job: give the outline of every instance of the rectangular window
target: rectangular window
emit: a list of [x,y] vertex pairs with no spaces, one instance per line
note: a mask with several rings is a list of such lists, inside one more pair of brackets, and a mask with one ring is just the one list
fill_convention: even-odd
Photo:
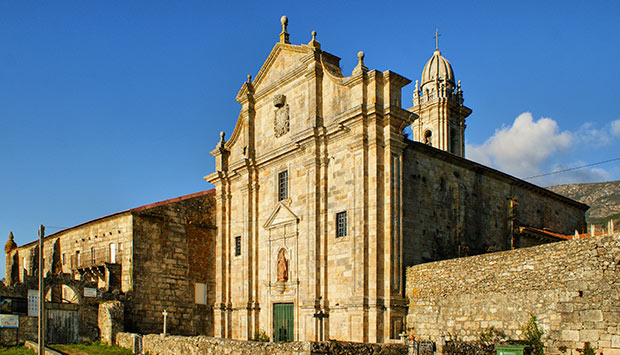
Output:
[[345,210],[344,212],[340,212],[336,214],[337,233],[337,237],[343,237],[347,235],[347,213]]
[[278,201],[282,201],[287,199],[288,197],[288,171],[283,171],[278,174]]
[[66,253],[63,253],[62,256],[62,264],[65,265],[66,263]]
[[236,238],[235,236],[235,256],[240,256],[241,254],[241,236],[237,236]]
[[95,248],[93,247],[91,247],[91,264],[95,264],[96,260],[95,255]]
[[207,288],[205,283],[195,283],[195,303],[198,304],[206,305],[207,303]]
[[116,262],[116,244],[112,243],[109,246],[109,257],[110,255],[109,261],[110,263],[115,264]]

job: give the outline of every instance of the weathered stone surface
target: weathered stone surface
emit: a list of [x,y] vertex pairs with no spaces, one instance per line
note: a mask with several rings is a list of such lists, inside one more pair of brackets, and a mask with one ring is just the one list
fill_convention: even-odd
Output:
[[[612,316],[620,309],[618,293],[620,286],[620,234],[608,236],[568,241],[515,250],[418,265],[407,269],[407,295],[410,300],[407,328],[419,338],[428,338],[440,340],[447,334],[457,335],[461,340],[472,341],[477,339],[484,326],[471,326],[479,319],[485,319],[486,325],[498,328],[514,339],[522,338],[520,326],[528,321],[530,313],[536,314],[540,326],[545,330],[547,347],[550,353],[557,353],[560,345],[573,349],[583,348],[583,343],[587,341],[605,354],[620,347],[617,330],[620,325],[620,319]],[[436,323],[425,322],[429,316],[438,318]]]
[[36,341],[38,338],[38,317],[31,317],[20,315],[19,318],[19,328],[2,328],[0,331],[0,346],[14,346],[22,344],[27,340]]
[[[168,319],[168,333],[192,335],[201,334],[212,334],[213,324],[212,310],[214,289],[215,203],[213,191],[203,191],[197,193],[136,208],[100,218],[47,236],[44,245],[45,264],[43,269],[45,274],[70,276],[69,282],[91,282],[87,287],[98,288],[97,295],[107,300],[114,299],[123,300],[125,309],[126,329],[145,333],[161,332],[163,327],[162,311],[166,309],[170,315]],[[80,336],[95,340],[98,334],[98,306],[92,298],[83,296],[83,288],[68,287],[60,284],[52,288],[52,301],[58,304],[62,300],[75,303],[89,302],[89,311],[79,311]],[[33,242],[16,248],[11,247],[7,256],[14,264],[7,270],[18,269],[21,273],[9,281],[13,283],[28,283],[34,280],[38,269],[38,246]],[[194,294],[197,282],[206,286],[206,304],[197,304]],[[25,298],[27,290],[21,289],[15,296]],[[1,288],[0,293],[13,292],[5,288]]]
[[[411,81],[391,71],[368,70],[363,63],[363,52],[358,57],[358,64],[350,77],[341,72],[340,59],[315,45],[276,43],[256,77],[242,84],[236,100],[242,105],[236,126],[227,142],[224,134],[213,150],[216,170],[205,178],[216,186],[218,232],[215,269],[214,335],[225,338],[250,339],[261,330],[273,338],[278,333],[274,328],[274,305],[287,302],[294,310],[292,340],[318,340],[325,339],[382,343],[400,336],[406,312],[403,268],[425,262],[537,244],[545,241],[516,237],[519,225],[570,233],[585,227],[584,213],[586,206],[534,185],[464,159],[464,120],[471,111],[463,105],[462,88],[455,82],[449,70],[432,74],[434,66],[428,64],[424,76],[435,76],[414,93],[414,110],[403,109],[402,88]],[[278,258],[284,252],[288,261],[286,277],[278,277]],[[473,332],[481,326],[478,321],[466,324],[464,332]],[[406,126],[412,125],[414,142],[403,135]],[[433,130],[429,145],[421,143],[425,131]],[[448,62],[436,52],[431,61]],[[319,322],[317,315],[329,316]]]
[[111,345],[115,344],[115,338],[116,334],[124,330],[124,308],[122,302],[118,301],[107,301],[99,304],[98,317],[98,323],[101,341]]
[[[327,342],[294,342],[278,343],[245,341],[225,339],[201,336],[191,337],[172,336],[164,337],[154,334],[141,337],[143,345],[142,351],[155,355],[204,355],[211,354],[250,355],[317,355],[321,354],[344,355],[407,355],[408,347],[402,344],[371,344],[331,341]],[[136,335],[130,333],[118,333],[116,345],[131,349]]]

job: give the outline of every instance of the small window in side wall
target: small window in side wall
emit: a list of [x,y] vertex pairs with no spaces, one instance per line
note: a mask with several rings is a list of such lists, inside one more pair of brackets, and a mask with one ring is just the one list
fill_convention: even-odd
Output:
[[240,256],[241,254],[241,236],[237,236],[236,238],[235,236],[235,256]]
[[344,212],[340,212],[336,214],[336,221],[337,237],[343,237],[347,235],[347,213],[345,210]]
[[195,283],[195,303],[198,304],[206,305],[207,303],[207,288],[205,283]]
[[288,197],[288,171],[286,170],[281,172],[278,175],[278,201],[282,201],[287,199]]

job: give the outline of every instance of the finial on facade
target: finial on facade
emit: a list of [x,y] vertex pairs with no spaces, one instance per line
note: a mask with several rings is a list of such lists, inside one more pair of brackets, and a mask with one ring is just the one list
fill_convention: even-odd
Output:
[[282,16],[281,19],[282,28],[282,32],[280,34],[280,43],[285,43],[289,44],[290,42],[289,38],[289,34],[287,31],[288,19],[286,16]]
[[5,253],[8,253],[17,248],[17,246],[15,242],[14,241],[14,236],[12,232],[10,232],[7,243],[5,245]]
[[221,150],[223,150],[225,146],[225,133],[226,132],[222,131],[220,133],[220,141],[218,143],[217,148]]
[[249,73],[247,76],[247,83],[251,83],[252,81],[252,77]]
[[359,51],[357,55],[358,59],[358,63],[355,68],[354,67],[353,74],[355,74],[364,71],[368,71],[368,69],[364,64],[365,53],[363,51]]
[[415,91],[419,91],[419,80],[416,80],[415,83]]
[[433,37],[436,41],[436,51],[438,51],[439,50],[438,45],[438,40],[439,36],[442,36],[438,33],[438,29],[436,27],[436,33],[434,37]]
[[312,38],[308,45],[315,48],[320,49],[320,44],[316,39],[317,32],[313,30],[311,33],[312,37]]

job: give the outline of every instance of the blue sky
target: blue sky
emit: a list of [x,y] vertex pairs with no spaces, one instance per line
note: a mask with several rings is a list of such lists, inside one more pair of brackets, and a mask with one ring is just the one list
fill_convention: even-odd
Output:
[[[38,224],[46,224],[48,234],[110,213],[210,188],[201,177],[213,171],[214,163],[209,153],[218,141],[220,131],[231,134],[240,106],[233,99],[248,74],[255,75],[278,39],[281,15],[287,14],[292,44],[307,43],[315,29],[323,49],[342,58],[343,73],[350,73],[356,63],[356,52],[365,51],[365,64],[372,69],[391,70],[415,81],[433,52],[435,27],[441,32],[440,49],[453,66],[457,79],[462,80],[466,105],[473,109],[466,131],[468,157],[522,177],[620,157],[620,20],[619,1],[504,1],[305,2],[139,1],[0,1],[0,235],[5,239],[12,230],[19,245],[35,238]],[[531,180],[543,186],[558,183],[620,179],[620,160],[577,171]],[[413,84],[403,89],[404,105],[410,107]]]

